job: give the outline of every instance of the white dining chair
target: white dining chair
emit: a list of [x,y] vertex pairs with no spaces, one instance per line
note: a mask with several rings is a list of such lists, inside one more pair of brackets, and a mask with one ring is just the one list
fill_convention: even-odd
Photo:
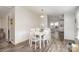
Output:
[[44,33],[43,40],[43,46],[45,47],[46,46],[45,42],[46,42],[48,46],[50,43],[51,36],[50,33],[50,29],[48,28],[47,27],[44,31],[45,35]]
[[32,43],[35,42],[35,50],[37,45],[37,44],[39,41],[39,37],[37,37],[36,33],[35,35],[35,30],[33,29],[32,28],[30,32],[29,43],[30,47],[32,47]]

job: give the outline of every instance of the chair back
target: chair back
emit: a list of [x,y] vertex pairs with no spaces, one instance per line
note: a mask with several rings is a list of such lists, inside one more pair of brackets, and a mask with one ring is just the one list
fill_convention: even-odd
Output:
[[30,32],[30,37],[28,38],[32,39],[34,36],[35,29],[31,29]]
[[50,33],[50,30],[51,29],[48,28],[44,29],[44,33],[43,40],[45,40],[49,39],[50,34],[49,36]]
[[[38,40],[39,38],[39,36],[34,33],[39,32],[35,29],[31,29],[30,34],[30,39],[34,40]],[[38,30],[39,30],[39,29],[38,28]]]

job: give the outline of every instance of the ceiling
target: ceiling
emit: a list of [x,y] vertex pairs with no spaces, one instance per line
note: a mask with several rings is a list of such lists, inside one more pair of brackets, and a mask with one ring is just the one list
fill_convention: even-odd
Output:
[[11,6],[0,6],[0,17],[4,16],[9,12],[11,8],[14,8]]
[[41,14],[41,9],[44,9],[44,13],[48,15],[60,14],[64,14],[66,12],[70,12],[75,10],[76,8],[76,6],[29,6],[25,7],[28,8],[28,9],[39,14]]
[[[41,9],[44,9],[44,14],[50,15],[61,14],[65,13],[66,12],[70,12],[75,10],[76,8],[76,6],[25,6],[25,8],[27,8],[32,11],[40,15],[41,13]],[[12,7],[13,9],[13,6],[0,6],[0,17],[3,16],[4,16],[9,12]]]

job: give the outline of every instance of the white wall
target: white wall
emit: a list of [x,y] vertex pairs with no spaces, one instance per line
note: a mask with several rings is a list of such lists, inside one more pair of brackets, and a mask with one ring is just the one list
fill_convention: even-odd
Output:
[[75,36],[75,14],[72,12],[68,12],[64,14],[64,39],[74,40]]
[[77,21],[76,28],[76,33],[77,31],[76,35],[78,40],[79,40],[79,28],[78,30],[79,26],[79,6],[76,11],[76,23]]
[[0,28],[2,28],[2,18],[0,18]]
[[77,23],[77,28],[79,28],[79,6],[76,11],[76,15]]
[[6,26],[6,21],[5,17],[6,16],[0,18],[0,28],[3,28],[6,35],[6,40],[7,38],[6,28],[7,24]]
[[29,32],[31,28],[40,27],[41,19],[40,21],[40,16],[39,16],[36,14],[30,11],[24,7],[15,7],[15,44],[19,43],[28,39],[29,33]]
[[0,20],[0,28],[4,28],[4,25],[5,21],[4,23],[4,18],[1,17]]

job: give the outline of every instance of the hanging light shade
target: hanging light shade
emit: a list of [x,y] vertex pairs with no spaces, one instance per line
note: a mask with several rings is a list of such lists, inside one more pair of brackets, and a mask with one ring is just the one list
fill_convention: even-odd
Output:
[[42,18],[44,18],[44,15],[39,16]]
[[41,11],[42,12],[40,17],[43,18],[44,18],[44,13],[43,15],[44,10],[42,8]]

